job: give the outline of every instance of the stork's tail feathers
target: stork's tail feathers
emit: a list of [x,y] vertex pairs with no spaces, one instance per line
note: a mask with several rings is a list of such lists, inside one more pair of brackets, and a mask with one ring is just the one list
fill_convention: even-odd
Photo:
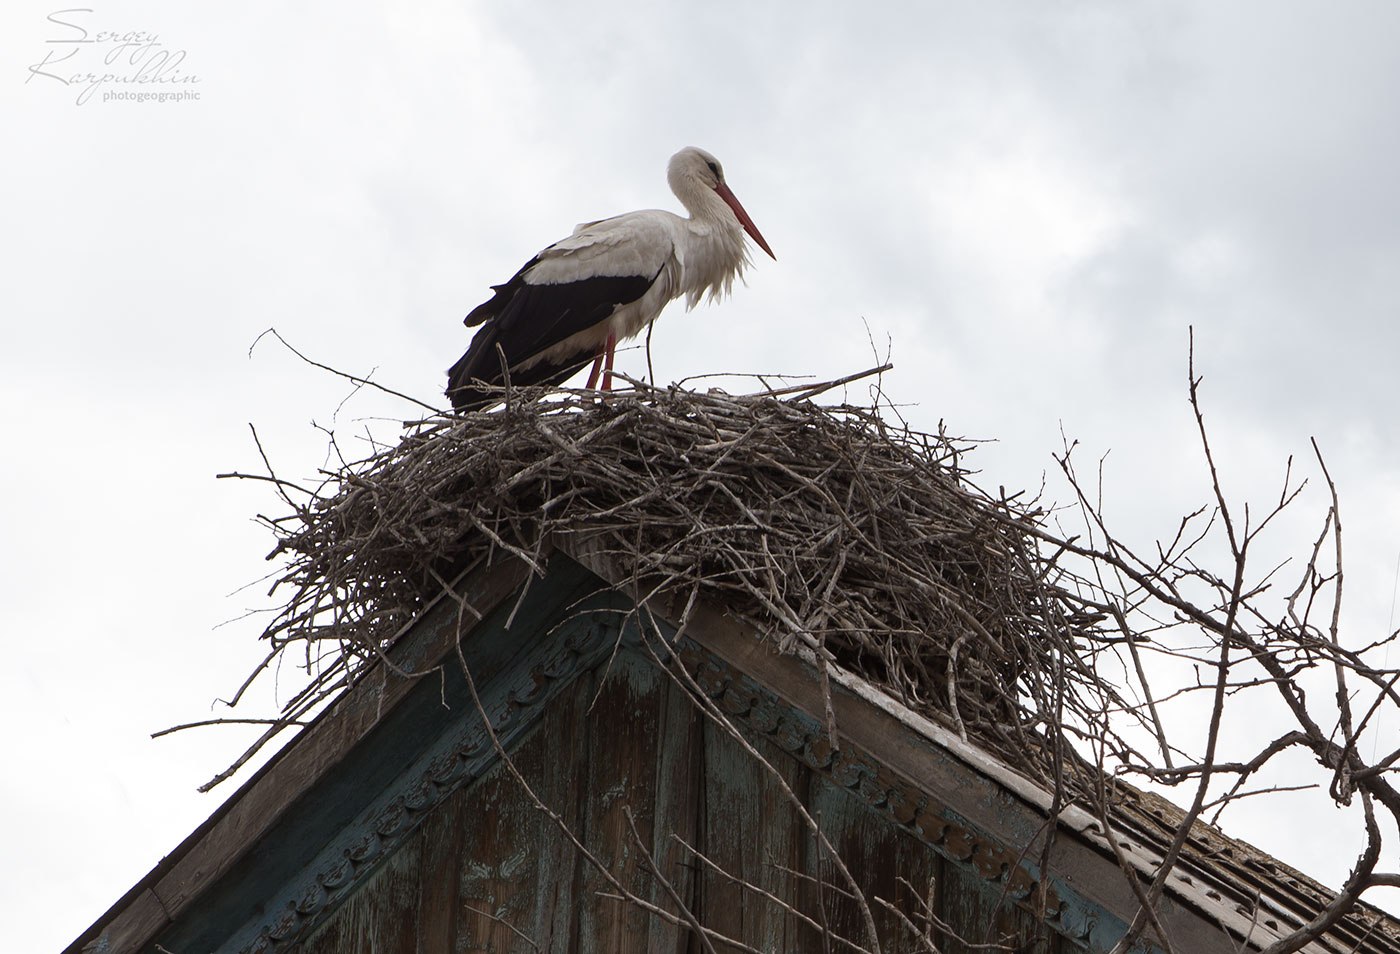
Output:
[[461,357],[448,371],[448,384],[445,392],[452,404],[454,411],[461,412],[476,410],[489,403],[489,396],[485,395],[480,387],[473,383],[468,374],[470,351]]
[[[448,370],[448,385],[445,392],[451,401],[454,411],[465,412],[480,410],[503,399],[501,388],[506,382],[498,361],[488,370],[477,366],[476,356],[470,350]],[[525,369],[512,369],[509,375],[511,387],[558,386],[593,360],[592,355],[562,364],[538,362]]]

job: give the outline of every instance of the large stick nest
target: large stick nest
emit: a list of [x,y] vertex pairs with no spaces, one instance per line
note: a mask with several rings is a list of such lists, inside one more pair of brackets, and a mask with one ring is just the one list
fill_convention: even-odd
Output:
[[504,409],[422,421],[399,444],[345,467],[273,526],[286,567],[274,589],[292,594],[266,633],[278,653],[300,645],[322,663],[312,685],[288,707],[306,710],[352,679],[459,569],[483,558],[533,558],[544,539],[585,539],[650,591],[724,607],[747,620],[782,651],[800,645],[863,676],[915,708],[1008,755],[1042,759],[1045,747],[1037,730],[1062,707],[1085,714],[1104,711],[1098,683],[1079,655],[1093,636],[1031,532],[1040,516],[1028,506],[987,496],[972,485],[959,462],[967,448],[945,437],[892,426],[873,408],[819,405],[800,395],[734,395],[637,387],[599,402],[590,392],[516,392]]

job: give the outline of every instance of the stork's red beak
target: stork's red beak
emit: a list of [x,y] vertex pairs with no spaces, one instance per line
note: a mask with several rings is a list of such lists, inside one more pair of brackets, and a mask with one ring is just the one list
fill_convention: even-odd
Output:
[[752,237],[762,250],[776,261],[776,257],[747,213],[737,198],[724,182],[720,182],[714,187],[716,192],[729,206],[748,235]]

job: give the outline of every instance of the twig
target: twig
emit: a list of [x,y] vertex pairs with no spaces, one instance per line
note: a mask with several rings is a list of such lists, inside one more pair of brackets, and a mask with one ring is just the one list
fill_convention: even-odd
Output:
[[316,361],[308,357],[287,342],[274,327],[270,327],[257,336],[249,349],[250,356],[262,338],[270,334],[297,357],[309,365],[354,382],[358,385],[372,387],[384,393],[403,399],[420,407],[432,414],[440,414],[440,409],[410,396],[386,387],[370,380],[353,375]]

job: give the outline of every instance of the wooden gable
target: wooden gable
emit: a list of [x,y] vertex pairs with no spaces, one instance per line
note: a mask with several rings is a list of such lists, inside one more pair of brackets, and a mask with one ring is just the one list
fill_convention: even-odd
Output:
[[[710,932],[714,951],[874,950],[891,951],[970,951],[987,942],[1043,952],[1110,950],[1137,906],[1130,887],[1092,820],[1071,813],[1061,818],[1045,885],[1038,875],[1049,797],[1016,773],[838,669],[823,674],[798,656],[779,655],[714,606],[697,609],[680,635],[665,620],[680,612],[638,613],[635,602],[609,585],[606,562],[580,554],[553,553],[543,580],[512,563],[467,573],[459,591],[482,618],[473,624],[454,600],[440,599],[405,632],[392,651],[393,666],[381,666],[325,713],[69,949],[73,952],[191,952],[700,951],[695,927]],[[1232,932],[1266,940],[1275,932],[1208,898],[1209,885],[1174,885],[1160,912],[1178,950],[1234,952]],[[853,900],[842,866],[868,900],[868,917]],[[1151,846],[1124,842],[1148,865]]]

